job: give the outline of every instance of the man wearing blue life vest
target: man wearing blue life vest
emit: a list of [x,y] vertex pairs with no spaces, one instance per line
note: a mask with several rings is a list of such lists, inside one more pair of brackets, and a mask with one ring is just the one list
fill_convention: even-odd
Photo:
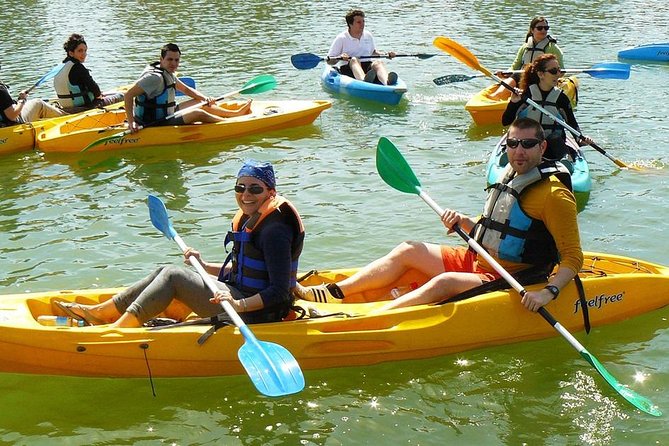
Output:
[[238,209],[233,219],[231,228],[222,244],[231,244],[232,250],[224,263],[206,262],[198,251],[188,248],[184,254],[184,261],[189,265],[188,258],[193,255],[215,280],[218,291],[213,295],[200,275],[192,270],[177,266],[164,266],[102,303],[93,305],[65,302],[55,302],[66,314],[92,325],[110,324],[114,327],[139,327],[164,311],[173,300],[179,301],[202,318],[218,316],[218,320],[228,320],[219,303],[226,299],[246,323],[278,322],[287,316],[293,303],[292,290],[295,286],[299,258],[302,251],[305,232],[300,215],[288,200],[277,194],[274,170],[270,163],[248,160],[238,172],[234,188]]
[[[125,105],[128,127],[133,133],[137,132],[141,126],[154,125],[179,125],[199,123],[213,123],[225,120],[225,118],[247,114],[250,112],[251,103],[249,99],[242,108],[231,110],[217,106],[214,98],[205,96],[193,88],[186,85],[177,78],[175,74],[180,64],[181,52],[176,44],[170,43],[162,46],[160,60],[149,65],[135,83],[125,94]],[[171,117],[178,110],[194,105],[199,102],[206,102],[205,106],[187,112],[177,117]],[[177,104],[176,102],[176,89],[193,99]]]
[[[339,73],[372,83],[376,80],[383,85],[396,85],[398,77],[395,72],[389,72],[383,62],[377,59],[373,61],[363,56],[380,55],[376,48],[372,34],[364,29],[365,25],[365,13],[361,10],[351,10],[346,15],[347,30],[339,34],[332,43],[328,55],[328,65],[338,65]],[[387,53],[390,60],[396,55],[392,51]]]
[[[529,118],[520,118],[510,125],[506,146],[509,162],[502,181],[490,187],[482,215],[474,220],[448,208],[442,216],[442,222],[449,231],[456,224],[469,233],[511,274],[533,270],[545,277],[559,264],[555,274],[551,276],[545,288],[527,292],[522,298],[523,305],[531,311],[536,311],[558,296],[559,292],[580,270],[583,260],[577,221],[576,201],[572,192],[569,172],[558,162],[541,159],[546,147],[543,129],[539,123]],[[341,282],[307,288],[299,286],[296,293],[309,301],[341,302],[345,296],[388,287],[409,270],[414,269],[431,278],[427,282],[383,306],[379,312],[412,305],[433,303],[441,301],[500,277],[494,268],[466,247],[455,247],[410,241],[402,243],[386,255],[362,268],[355,274]]]

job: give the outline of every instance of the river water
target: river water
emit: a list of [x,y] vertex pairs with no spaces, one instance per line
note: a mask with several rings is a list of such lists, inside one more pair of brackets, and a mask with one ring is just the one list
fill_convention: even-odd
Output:
[[[62,43],[70,32],[84,33],[89,46],[88,68],[104,90],[132,82],[165,42],[177,42],[183,51],[181,73],[195,78],[199,89],[213,96],[238,89],[257,74],[273,74],[279,85],[262,99],[333,99],[334,103],[313,125],[229,142],[57,157],[34,152],[0,156],[0,290],[5,293],[128,285],[161,263],[181,263],[177,247],[152,229],[144,202],[148,193],[164,198],[180,236],[211,259],[222,257],[221,239],[235,210],[232,182],[243,158],[257,158],[274,162],[281,191],[300,208],[308,233],[301,269],[360,266],[407,238],[443,242],[448,239],[433,212],[418,199],[389,189],[375,173],[374,152],[379,136],[389,137],[405,155],[426,189],[441,205],[475,214],[484,200],[484,164],[503,128],[474,126],[463,106],[470,96],[488,84],[482,78],[438,88],[431,79],[446,74],[476,74],[445,53],[426,60],[403,58],[390,62],[410,86],[405,101],[393,109],[331,97],[318,86],[319,69],[299,71],[290,65],[290,54],[309,52],[324,55],[333,37],[344,28],[345,5],[322,1],[277,2],[265,0],[192,2],[173,0],[132,2],[92,0],[78,6],[64,0],[3,1],[1,78],[17,91],[31,85],[63,58]],[[299,394],[274,400],[257,395],[247,377],[156,380],[156,397],[145,379],[91,379],[3,374],[0,378],[0,444],[315,444],[485,444],[668,444],[666,419],[643,415],[627,406],[560,337],[549,340],[484,349],[427,360],[306,372],[307,388]],[[595,150],[587,150],[594,182],[590,202],[579,217],[584,248],[669,263],[665,216],[668,185],[669,108],[666,98],[669,65],[637,64],[629,81],[593,79],[583,74],[577,116],[583,130],[616,158],[647,167],[643,172],[621,170]],[[586,67],[598,62],[615,61],[617,50],[638,44],[667,41],[666,1],[544,1],[540,11],[529,1],[362,1],[358,5],[367,11],[367,25],[381,49],[407,53],[440,52],[430,44],[436,35],[451,37],[469,48],[486,68],[507,68],[523,38],[532,15],[547,15],[569,67]],[[651,399],[669,414],[669,308],[576,336],[620,380]],[[33,94],[47,98],[52,93],[46,84]],[[648,378],[635,383],[637,372]]]

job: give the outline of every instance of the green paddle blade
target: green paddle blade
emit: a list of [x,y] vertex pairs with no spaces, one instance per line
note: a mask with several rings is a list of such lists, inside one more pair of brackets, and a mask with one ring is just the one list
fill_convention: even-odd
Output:
[[652,403],[649,399],[637,393],[633,390],[619,383],[615,377],[609,373],[607,369],[592,355],[587,350],[583,350],[579,352],[583,358],[590,363],[616,392],[637,408],[644,412],[654,416],[661,416],[662,413],[657,406]]
[[245,84],[239,93],[242,94],[253,94],[265,92],[271,90],[275,88],[277,84],[276,79],[271,75],[260,75],[251,80]]
[[381,137],[377,145],[376,160],[376,165],[378,173],[385,182],[392,187],[402,192],[419,195],[421,191],[421,185],[411,168],[402,155],[392,142],[385,137]]

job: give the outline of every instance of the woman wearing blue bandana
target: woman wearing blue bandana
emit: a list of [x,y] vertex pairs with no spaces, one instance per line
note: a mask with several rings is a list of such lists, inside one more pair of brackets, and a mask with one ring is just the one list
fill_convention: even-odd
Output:
[[218,290],[214,296],[196,271],[172,265],[161,267],[148,276],[101,304],[91,306],[74,303],[58,302],[59,306],[68,314],[94,325],[111,323],[113,327],[139,327],[164,311],[175,298],[201,317],[223,316],[220,302],[227,299],[246,323],[255,323],[281,321],[288,313],[293,301],[291,290],[295,287],[298,259],[303,247],[304,229],[299,213],[289,201],[277,194],[273,167],[270,163],[248,160],[239,171],[234,189],[239,209],[233,219],[232,226],[225,239],[226,251],[231,245],[230,253],[224,263],[205,262],[200,252],[190,248],[184,253],[186,264],[189,256],[196,257],[208,273],[215,277]]

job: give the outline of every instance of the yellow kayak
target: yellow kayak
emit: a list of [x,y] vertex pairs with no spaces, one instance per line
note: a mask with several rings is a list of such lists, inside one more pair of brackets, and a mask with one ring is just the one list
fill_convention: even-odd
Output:
[[[502,115],[506,109],[511,94],[508,89],[504,89],[499,96],[492,98],[491,96],[497,89],[500,84],[495,84],[481,90],[476,94],[466,103],[465,108],[470,114],[476,125],[501,125]],[[558,87],[562,89],[569,98],[574,109],[577,106],[579,81],[576,76],[558,79]]]
[[[219,123],[172,126],[162,126],[148,127],[136,133],[117,138],[91,148],[90,151],[104,151],[152,146],[216,141],[310,124],[326,109],[331,107],[331,101],[321,100],[257,101],[253,100],[250,114],[229,118]],[[37,147],[44,152],[79,152],[91,143],[99,139],[117,134],[127,129],[125,122],[125,110],[117,110],[83,116],[45,130],[38,135]],[[241,107],[243,102],[225,104],[228,108]]]
[[[437,305],[423,305],[372,314],[384,302],[371,302],[389,294],[389,288],[358,296],[349,296],[344,303],[319,304],[300,300],[295,303],[307,310],[307,318],[249,326],[259,340],[277,343],[288,349],[304,370],[323,368],[367,365],[390,361],[432,357],[484,347],[552,337],[558,334],[540,316],[525,310],[516,291],[503,290],[491,292],[456,302]],[[221,327],[201,345],[197,341],[209,329],[210,325],[191,325],[176,327],[111,329],[106,326],[78,327],[40,325],[39,316],[63,315],[53,302],[58,300],[94,303],[109,299],[119,288],[6,295],[0,298],[0,372],[9,372],[85,376],[146,377],[149,372],[158,377],[211,376],[244,374],[236,353],[245,340],[236,327]],[[625,257],[596,253],[588,253],[581,273],[591,325],[596,327],[624,320],[669,305],[669,268],[660,265]],[[564,327],[573,332],[583,330],[584,324],[581,302],[573,281],[546,307]],[[356,270],[316,271],[301,283],[308,285],[342,279]],[[189,318],[188,310],[173,303],[163,316],[179,319]],[[404,284],[425,279],[411,272],[397,284]],[[526,287],[532,289],[541,288],[543,283]]]
[[[30,150],[36,148],[38,134],[43,131],[47,130],[56,126],[87,115],[101,113],[103,110],[95,108],[83,112],[35,121],[28,123],[5,127],[0,127],[0,155],[20,152]],[[114,110],[123,107],[123,101],[107,106],[104,110]],[[116,90],[122,92],[127,91],[128,86],[123,86]],[[57,100],[49,100],[49,102],[56,104]]]

